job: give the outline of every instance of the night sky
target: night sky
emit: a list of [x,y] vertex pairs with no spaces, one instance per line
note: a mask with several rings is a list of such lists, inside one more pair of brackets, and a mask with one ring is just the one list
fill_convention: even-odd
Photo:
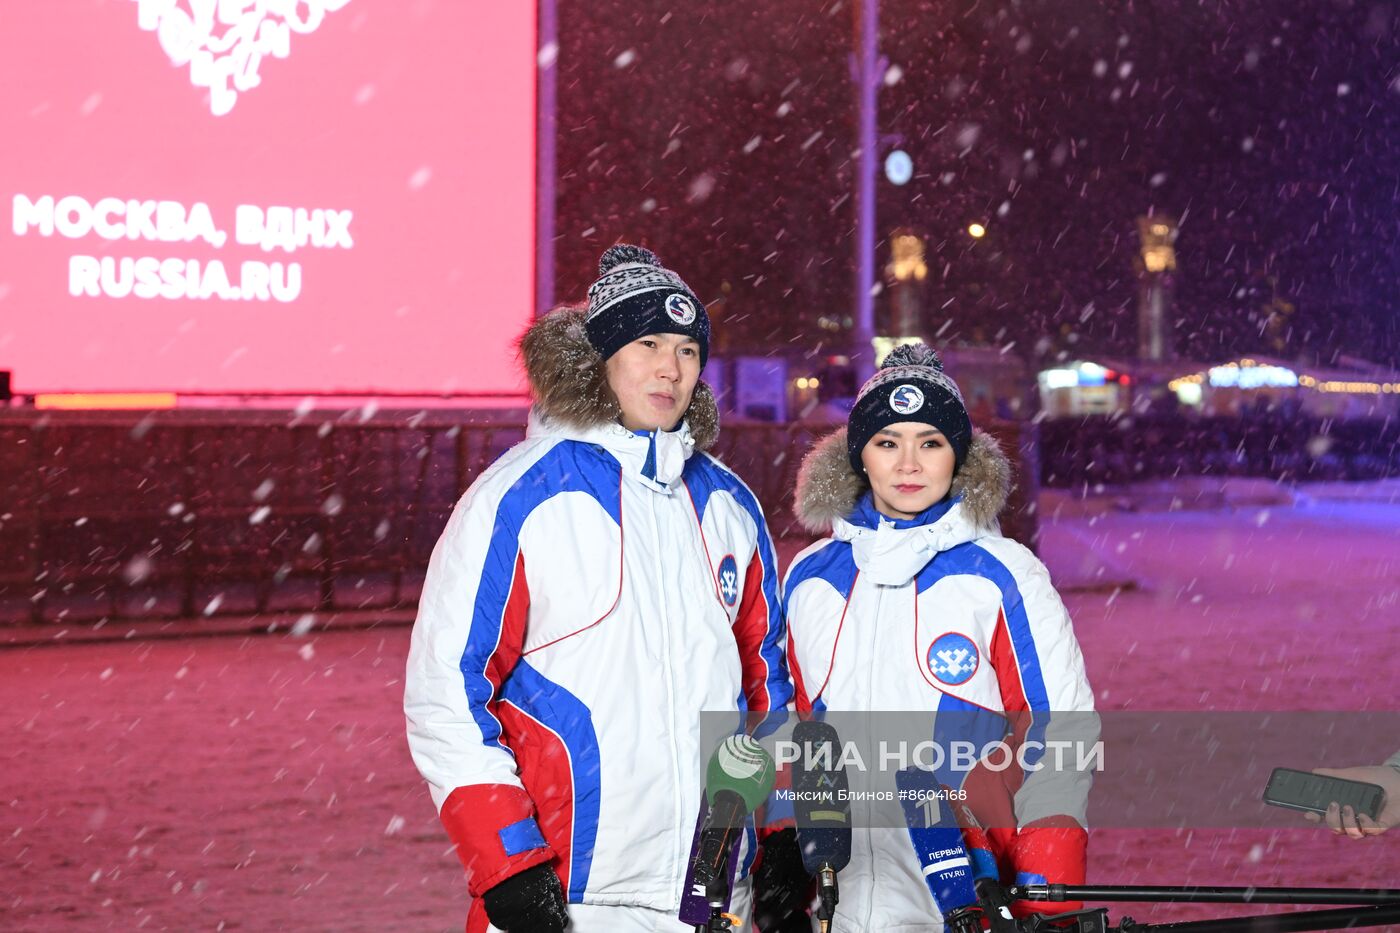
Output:
[[[887,235],[906,226],[927,239],[929,276],[921,300],[925,337],[1003,347],[1038,363],[1066,356],[1131,354],[1136,344],[1136,217],[1153,211],[1180,218],[1174,340],[1178,354],[1201,360],[1248,352],[1331,363],[1340,353],[1400,365],[1400,51],[1397,3],[1305,0],[1145,3],[1081,0],[1021,2],[882,0],[881,49],[891,67],[880,95],[882,151],[901,146],[914,158],[915,179],[901,188],[879,179],[878,266],[888,261]],[[651,245],[712,306],[720,352],[830,351],[844,346],[853,305],[855,92],[851,77],[855,11],[851,2],[701,0],[682,5],[669,0],[560,0],[556,296],[582,298],[602,249],[621,238]],[[979,242],[965,232],[974,220],[989,229]]]

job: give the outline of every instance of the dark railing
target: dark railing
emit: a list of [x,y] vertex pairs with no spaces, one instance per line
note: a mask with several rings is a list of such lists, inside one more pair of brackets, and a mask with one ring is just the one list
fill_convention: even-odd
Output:
[[1400,476],[1400,422],[1394,419],[1337,420],[1263,413],[1254,416],[1186,417],[1181,415],[1095,416],[1045,421],[1040,427],[1042,484],[1051,487],[1114,485],[1182,477],[1259,477],[1284,481],[1371,480]]
[[[14,410],[0,414],[0,621],[78,621],[402,607],[414,605],[433,545],[461,493],[488,464],[525,434],[520,412],[385,412],[366,417],[358,410],[297,417],[285,412],[50,413]],[[766,508],[775,536],[799,532],[791,516],[791,493],[802,455],[827,426],[739,424],[725,427],[715,453],[744,477]],[[1032,540],[1033,443],[1024,443],[1013,425],[1000,431],[1011,450],[1025,446],[1031,455],[1005,528],[1024,541]]]

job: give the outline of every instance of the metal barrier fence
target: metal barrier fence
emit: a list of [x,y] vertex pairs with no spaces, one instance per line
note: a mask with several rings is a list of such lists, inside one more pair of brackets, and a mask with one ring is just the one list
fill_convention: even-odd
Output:
[[[195,618],[203,615],[407,607],[415,604],[430,552],[458,497],[487,465],[525,435],[521,412],[318,412],[301,418],[285,412],[48,413],[14,410],[0,414],[0,622],[94,621],[143,618]],[[727,424],[715,452],[750,484],[767,511],[774,536],[799,532],[791,516],[791,494],[802,455],[829,426]],[[1034,435],[1020,433],[1031,426],[1001,425],[994,429],[1010,452],[1021,451],[1017,491],[1003,527],[1028,544],[1034,537]]]
[[1044,466],[1040,481],[1047,487],[1110,486],[1180,477],[1260,477],[1282,481],[1371,480],[1400,476],[1400,422],[1393,418],[1337,420],[1269,412],[1246,416],[1189,417],[1178,414],[1152,414],[1125,416],[1093,416],[1045,421],[1040,427],[1041,454]]

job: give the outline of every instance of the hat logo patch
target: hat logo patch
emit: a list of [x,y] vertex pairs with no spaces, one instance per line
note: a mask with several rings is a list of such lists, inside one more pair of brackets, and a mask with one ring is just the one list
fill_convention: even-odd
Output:
[[910,384],[902,384],[894,389],[890,396],[889,405],[897,414],[906,415],[914,414],[922,408],[925,400],[924,394],[917,386]]
[[940,636],[933,642],[928,651],[926,660],[929,671],[940,682],[950,685],[959,685],[970,679],[977,669],[980,661],[978,650],[974,642],[964,635],[954,632],[950,632]]
[[720,593],[726,605],[731,607],[736,604],[739,595],[736,559],[731,555],[726,555],[720,563],[716,577]]
[[664,305],[665,310],[669,317],[678,324],[684,326],[690,325],[696,319],[696,310],[694,305],[684,294],[674,293],[666,298]]

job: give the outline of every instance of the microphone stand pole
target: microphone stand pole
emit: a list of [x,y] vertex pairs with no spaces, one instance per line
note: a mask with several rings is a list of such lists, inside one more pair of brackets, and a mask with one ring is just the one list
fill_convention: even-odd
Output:
[[820,867],[817,875],[820,904],[817,915],[819,920],[821,933],[829,933],[834,916],[835,909],[839,901],[839,891],[837,881],[837,871],[828,863],[823,863]]
[[1079,900],[1119,902],[1226,903],[1263,904],[1337,904],[1360,905],[1338,909],[1164,923],[1139,923],[1125,916],[1116,927],[1108,927],[1103,923],[1106,907],[1031,921],[1037,931],[1049,923],[1072,921],[1083,931],[1089,923],[1092,929],[1118,933],[1282,933],[1388,925],[1400,922],[1400,889],[1276,887],[1012,885],[1002,894],[1012,900],[1038,901]]
[[696,925],[695,929],[696,933],[727,933],[740,923],[739,918],[732,914],[724,912],[724,905],[729,895],[728,872],[726,869],[706,883],[706,898],[711,910],[711,916],[706,924]]
[[1054,885],[1012,885],[1006,890],[1010,898],[1040,901],[1088,900],[1106,902],[1145,902],[1278,904],[1391,905],[1400,903],[1400,889],[1366,888],[1179,886]]

